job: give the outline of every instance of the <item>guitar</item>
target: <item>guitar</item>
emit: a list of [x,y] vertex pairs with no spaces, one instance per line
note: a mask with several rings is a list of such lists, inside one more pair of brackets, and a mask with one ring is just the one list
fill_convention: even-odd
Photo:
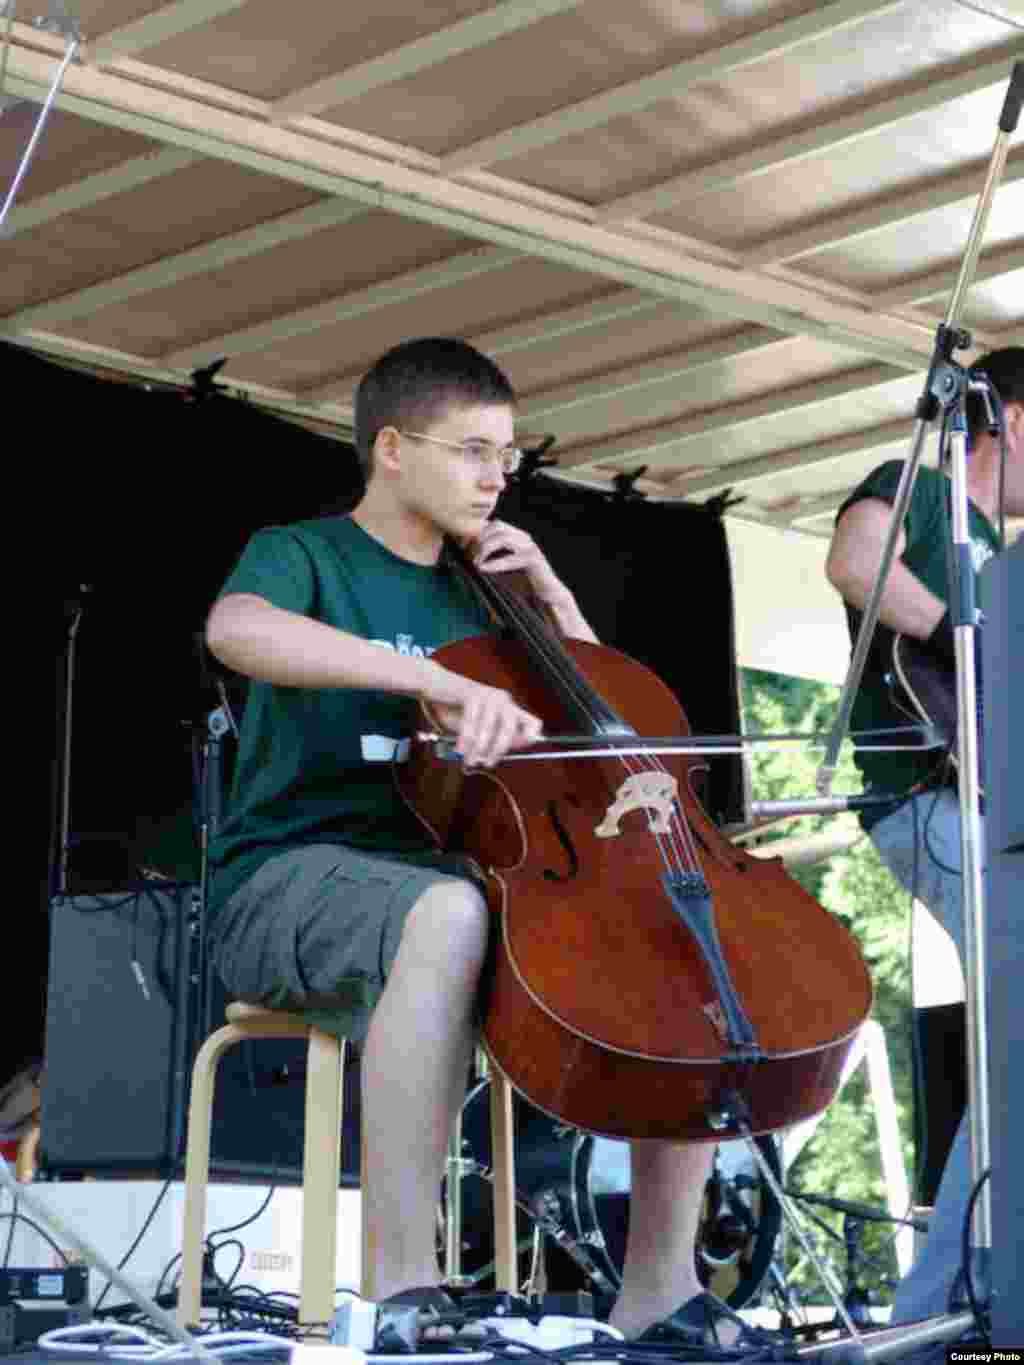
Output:
[[[915,717],[932,726],[947,744],[953,769],[958,768],[958,716],[955,667],[936,655],[923,641],[897,633],[892,641],[892,658],[893,672],[902,695],[896,698],[897,704],[908,703]],[[977,672],[977,689],[979,780],[984,769],[982,750],[983,731],[981,677],[979,668]]]

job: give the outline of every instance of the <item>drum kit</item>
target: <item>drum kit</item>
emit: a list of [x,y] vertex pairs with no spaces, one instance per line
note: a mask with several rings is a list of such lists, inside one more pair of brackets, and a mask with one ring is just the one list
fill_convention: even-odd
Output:
[[[515,1157],[519,1282],[533,1291],[591,1293],[597,1308],[610,1307],[622,1283],[630,1188],[629,1143],[595,1136],[556,1120],[517,1096],[515,1103]],[[697,1271],[704,1285],[735,1309],[752,1302],[771,1266],[781,1223],[781,1209],[744,1140],[721,1142],[705,1192],[703,1215],[696,1246]],[[483,1078],[469,1089],[454,1133],[438,1217],[442,1267],[449,1287],[484,1293],[494,1287],[492,1174],[489,1117],[490,1082]],[[753,1140],[778,1179],[781,1163],[775,1139],[765,1135]]]

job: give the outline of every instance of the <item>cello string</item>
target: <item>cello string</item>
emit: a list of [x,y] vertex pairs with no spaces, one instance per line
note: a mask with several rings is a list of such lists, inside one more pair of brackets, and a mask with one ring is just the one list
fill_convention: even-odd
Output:
[[[546,624],[526,602],[503,602],[529,636],[531,641],[564,678],[572,680],[572,689],[579,699],[578,704],[592,726],[597,727],[597,718],[587,703],[587,694],[594,695],[593,690],[559,642],[551,636]],[[648,830],[654,839],[668,875],[684,870],[700,870],[700,863],[695,843],[688,823],[682,815],[679,802],[676,797],[672,803],[667,840],[652,828],[652,817],[649,810],[645,808]],[[672,776],[658,759],[643,755],[622,755],[620,760],[626,772],[633,776],[648,772],[658,772]],[[514,596],[491,584],[503,599]]]
[[[527,601],[492,581],[486,582],[491,597],[514,623],[528,648],[559,681],[564,694],[592,732],[602,733],[603,729],[597,707],[612,714],[620,725],[635,734],[633,727],[627,726],[599,696],[544,619]],[[655,844],[669,882],[688,871],[705,875],[690,825],[683,812],[680,799],[676,795],[671,802],[667,832],[655,831],[650,808],[644,807],[647,829]],[[627,755],[620,756],[621,767],[630,777],[652,772],[673,776],[656,755]]]
[[[598,706],[614,715],[614,711],[598,695],[541,616],[528,602],[483,574],[469,561],[460,547],[454,547],[453,559],[485,599],[502,615],[514,625],[528,648],[547,671],[555,677],[564,697],[593,732],[602,730]],[[700,861],[689,824],[682,815],[678,798],[673,798],[667,839],[653,829],[651,812],[645,808],[648,829],[654,839],[667,874],[671,876],[681,870],[700,870]],[[659,772],[672,776],[661,762],[650,757],[623,755],[619,761],[630,776],[646,772]],[[615,720],[626,730],[633,730],[616,715]]]
[[[566,702],[583,722],[599,732],[601,727],[598,706],[611,711],[583,676],[541,616],[521,596],[484,575],[469,562],[461,549],[456,549],[455,561],[489,603],[515,627],[535,659],[555,680]],[[620,718],[614,717],[626,732],[632,729]]]

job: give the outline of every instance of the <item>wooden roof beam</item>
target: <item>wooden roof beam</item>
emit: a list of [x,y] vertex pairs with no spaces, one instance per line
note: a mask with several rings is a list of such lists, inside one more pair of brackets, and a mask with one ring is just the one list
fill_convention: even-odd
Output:
[[[585,272],[591,276],[646,291],[665,300],[706,308],[727,317],[812,336],[896,364],[914,364],[932,353],[931,329],[920,321],[835,298],[828,289],[776,279],[693,257],[682,240],[675,248],[663,235],[658,241],[581,222],[559,211],[521,202],[512,194],[491,193],[343,146],[224,107],[211,92],[184,94],[165,88],[169,75],[131,62],[131,74],[71,66],[56,100],[59,107],[98,123],[118,127],[373,207]],[[38,40],[11,43],[7,84],[12,93],[31,97],[51,83],[53,58]]]
[[174,173],[199,161],[201,157],[186,150],[169,147],[158,148],[71,183],[58,190],[24,201],[12,211],[3,233],[5,238],[36,227]]
[[692,477],[685,475],[668,483],[665,488],[688,498],[713,494],[729,488],[743,488],[780,475],[831,462],[850,456],[878,455],[895,445],[909,441],[912,428],[912,416],[905,419],[889,422],[870,428],[722,465],[708,473]]
[[[637,319],[664,306],[663,301],[639,290],[616,290],[606,298],[569,308],[538,314],[527,321],[468,335],[467,339],[490,356],[508,355],[551,341],[568,338],[586,330]],[[301,392],[311,401],[329,401],[350,395],[362,375],[362,370],[351,370],[310,386]],[[704,310],[692,309],[692,315],[699,315]]]
[[891,0],[836,0],[813,7],[809,13],[775,24],[622,85],[459,148],[441,159],[442,174],[453,174],[477,169],[513,157],[520,157],[565,138],[604,125],[615,118],[637,112],[665,98],[676,98],[690,86],[717,80],[748,65],[777,56],[801,44],[854,25],[871,16],[897,7]]
[[575,8],[582,0],[503,0],[492,8],[465,19],[290,93],[271,104],[271,117],[278,122],[336,107],[376,89],[409,77],[461,54],[490,43],[503,36],[534,24],[547,17]]
[[0,320],[0,334],[13,334],[34,328],[48,328],[155,291],[261,253],[290,241],[303,238],[317,231],[342,224],[362,215],[367,210],[342,200],[332,199],[316,203],[249,228],[214,240],[89,286],[23,309]]
[[[824,380],[807,382],[798,386],[686,416],[644,431],[635,432],[593,445],[585,445],[565,452],[559,460],[559,468],[565,471],[590,468],[612,462],[624,466],[657,462],[664,466],[679,452],[695,442],[777,416],[790,415],[907,378],[906,372],[890,366],[873,365]],[[723,479],[719,486],[727,486],[728,476],[723,466]],[[687,496],[692,486],[687,483]]]
[[83,56],[88,64],[101,65],[115,58],[133,56],[242,7],[247,0],[175,0],[131,22],[102,34],[94,40],[86,40]]
[[[150,357],[38,329],[13,339],[12,343],[41,354],[85,365],[97,371],[131,377],[135,380],[186,388],[190,381],[189,371],[172,369]],[[340,404],[333,410],[317,408],[299,399],[290,391],[263,384],[249,382],[239,386],[247,400],[264,407],[315,423],[319,429],[329,428],[338,439],[350,439],[353,430],[351,408]]]
[[749,356],[782,345],[792,344],[800,338],[759,327],[747,327],[728,337],[691,345],[649,362],[620,368],[590,381],[577,381],[525,398],[520,404],[520,416],[532,423],[547,422],[581,407],[611,401],[625,401],[652,387],[675,383],[705,369]]
[[[929,179],[910,190],[892,194],[852,211],[846,211],[765,240],[762,244],[742,252],[743,266],[753,269],[775,266],[799,258],[840,247],[978,196],[989,164],[987,159],[942,177]],[[1024,148],[1008,157],[999,189],[1024,180]]]
[[727,191],[747,181],[849,145],[917,115],[1008,80],[1015,57],[1019,57],[1019,42],[1003,50],[999,56],[980,63],[975,55],[958,62],[942,78],[929,73],[904,83],[899,93],[876,100],[852,113],[818,121],[801,132],[788,132],[732,156],[719,157],[707,165],[689,170],[638,192],[625,195],[602,205],[597,219],[608,224],[642,219],[703,195]]
[[[888,305],[919,304],[951,293],[959,275],[959,263],[955,266],[937,269],[900,281],[877,291],[877,298]],[[1024,241],[992,249],[980,254],[971,282],[972,286],[990,281],[1024,269]]]
[[377,309],[402,303],[425,294],[508,267],[519,259],[517,253],[498,247],[483,247],[456,255],[436,264],[418,268],[365,288],[324,300],[313,306],[271,318],[262,323],[206,339],[167,353],[160,358],[171,367],[191,367],[222,356],[233,358],[262,350],[281,341],[364,316]]

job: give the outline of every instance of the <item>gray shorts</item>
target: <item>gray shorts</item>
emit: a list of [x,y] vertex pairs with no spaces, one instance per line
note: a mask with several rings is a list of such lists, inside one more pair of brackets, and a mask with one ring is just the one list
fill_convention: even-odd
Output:
[[470,861],[455,856],[430,853],[380,855],[337,844],[312,844],[291,848],[270,858],[233,894],[214,919],[211,930],[213,961],[229,992],[239,1000],[302,1013],[324,1030],[357,1042],[363,1039],[395,956],[406,916],[425,891],[442,881],[470,881],[481,886]]

